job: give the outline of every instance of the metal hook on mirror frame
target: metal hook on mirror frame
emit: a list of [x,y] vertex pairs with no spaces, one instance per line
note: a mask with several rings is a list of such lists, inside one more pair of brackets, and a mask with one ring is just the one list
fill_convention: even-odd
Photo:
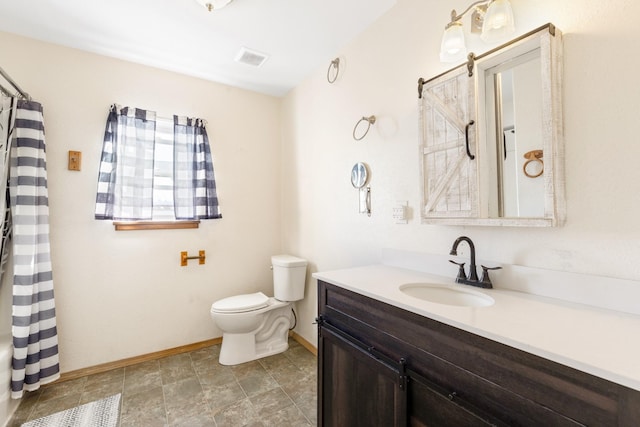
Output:
[[[339,72],[339,68],[340,60],[339,58],[334,58],[329,65],[327,72],[327,81],[331,84],[332,84],[337,80]],[[330,77],[331,69],[335,69],[335,76],[332,78]]]
[[[354,140],[359,141],[363,139],[367,134],[372,124],[375,124],[376,120],[375,114],[371,116],[367,117],[363,117],[358,121],[354,127],[353,132],[353,136]],[[368,123],[367,127],[364,133],[361,137],[356,137],[356,131],[359,125],[363,121]]]

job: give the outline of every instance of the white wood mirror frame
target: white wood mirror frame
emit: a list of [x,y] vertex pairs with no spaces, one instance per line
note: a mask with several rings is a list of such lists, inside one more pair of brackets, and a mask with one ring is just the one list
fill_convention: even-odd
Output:
[[[423,223],[432,224],[499,226],[534,226],[541,227],[562,226],[565,220],[564,148],[562,122],[562,34],[552,24],[548,24],[479,56],[471,54],[468,62],[428,80],[419,79],[419,109],[421,176],[421,218]],[[540,69],[539,110],[535,132],[527,132],[536,135],[536,149],[517,156],[518,174],[531,182],[537,179],[536,185],[539,189],[538,215],[522,214],[509,216],[510,209],[504,208],[503,179],[506,173],[499,171],[498,163],[507,150],[506,142],[503,151],[501,145],[504,137],[500,98],[500,73],[533,57]]]

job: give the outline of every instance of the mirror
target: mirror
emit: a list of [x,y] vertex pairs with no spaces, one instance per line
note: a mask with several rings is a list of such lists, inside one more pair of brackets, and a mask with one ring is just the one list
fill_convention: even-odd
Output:
[[354,188],[360,189],[366,185],[368,178],[368,173],[367,168],[365,164],[360,162],[354,165],[351,171],[351,182]]
[[[491,185],[488,208],[488,215],[492,218],[527,218],[544,217],[544,157],[542,127],[542,85],[540,49],[538,48],[509,62],[487,69],[485,75],[486,110],[494,109],[495,122],[487,121],[487,166],[497,172],[490,177],[496,180]],[[496,144],[490,144],[493,138]]]
[[422,177],[422,223],[458,224],[463,225],[556,226],[563,224],[565,216],[564,189],[564,152],[562,142],[562,121],[561,98],[562,76],[562,35],[551,23],[479,56],[470,55],[469,62],[428,80],[419,79]]
[[371,190],[369,186],[365,187],[369,179],[369,173],[367,165],[361,162],[357,162],[351,169],[351,183],[354,188],[358,189],[358,213],[365,213],[369,216],[371,216]]

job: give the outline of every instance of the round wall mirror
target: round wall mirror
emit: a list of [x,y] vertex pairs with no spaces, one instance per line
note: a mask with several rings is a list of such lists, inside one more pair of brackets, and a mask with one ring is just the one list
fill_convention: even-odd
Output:
[[367,183],[368,177],[368,172],[367,168],[365,164],[360,162],[354,165],[351,171],[351,182],[354,187],[359,189],[363,187]]

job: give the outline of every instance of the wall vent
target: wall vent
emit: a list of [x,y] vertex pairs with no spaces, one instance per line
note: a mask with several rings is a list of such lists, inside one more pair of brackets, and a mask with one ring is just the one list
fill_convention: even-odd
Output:
[[269,57],[269,55],[244,47],[242,47],[234,59],[237,62],[252,66],[256,68],[262,66],[266,62]]

